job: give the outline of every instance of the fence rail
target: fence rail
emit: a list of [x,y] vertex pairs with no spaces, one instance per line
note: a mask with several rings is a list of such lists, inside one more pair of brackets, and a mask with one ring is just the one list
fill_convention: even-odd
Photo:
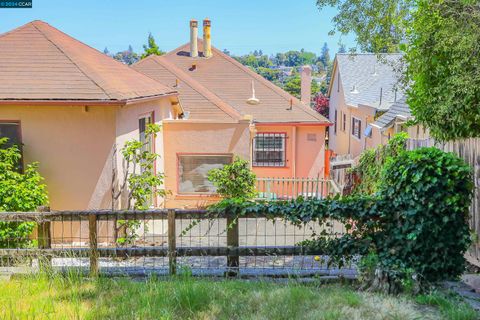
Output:
[[323,198],[338,193],[339,191],[331,180],[326,180],[318,178],[257,178],[257,183],[256,188],[259,193],[258,198],[268,200],[287,200],[294,199],[300,196],[307,198],[313,197],[314,198]]
[[[332,221],[325,225],[311,223],[298,227],[283,221],[280,217],[272,221],[261,214],[241,217],[235,224],[232,216],[225,214],[211,218],[205,210],[160,209],[141,211],[123,211],[101,210],[92,211],[24,212],[0,212],[0,221],[9,222],[23,222],[32,221],[37,223],[36,237],[38,247],[16,245],[22,239],[11,239],[11,244],[0,250],[0,257],[17,258],[42,259],[42,267],[86,267],[93,276],[104,270],[132,273],[137,272],[159,271],[168,274],[175,274],[179,268],[187,267],[200,274],[247,275],[281,275],[290,274],[351,275],[355,273],[353,267],[334,269],[327,267],[328,257],[315,258],[323,253],[301,246],[301,241],[310,239],[323,230],[328,230],[333,238],[344,233],[344,228],[340,223]],[[137,236],[131,243],[119,244],[115,231],[120,221],[133,220],[141,222],[137,230]]]

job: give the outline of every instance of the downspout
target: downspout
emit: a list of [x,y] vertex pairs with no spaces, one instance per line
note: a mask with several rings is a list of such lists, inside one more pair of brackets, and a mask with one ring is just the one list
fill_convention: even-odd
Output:
[[296,126],[293,126],[292,131],[292,151],[293,153],[292,158],[292,162],[293,178],[296,179],[296,161],[297,149],[296,151],[297,146],[296,141],[297,141],[296,132]]
[[249,129],[250,137],[249,150],[250,148],[249,157],[250,169],[253,170],[253,141],[256,135],[257,131],[255,124],[253,121],[253,119],[250,120]]

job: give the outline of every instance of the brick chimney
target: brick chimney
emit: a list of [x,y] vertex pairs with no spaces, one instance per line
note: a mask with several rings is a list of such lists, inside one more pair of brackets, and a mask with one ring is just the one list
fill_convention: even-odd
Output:
[[198,57],[198,46],[197,42],[198,34],[198,24],[197,20],[193,20],[193,18],[190,22],[190,56],[194,58],[197,57]]
[[301,76],[301,101],[305,104],[309,106],[310,106],[311,98],[311,89],[312,75],[312,71],[311,66],[307,65],[302,67]]
[[208,58],[212,56],[211,42],[211,21],[207,18],[203,20],[203,34],[204,58]]

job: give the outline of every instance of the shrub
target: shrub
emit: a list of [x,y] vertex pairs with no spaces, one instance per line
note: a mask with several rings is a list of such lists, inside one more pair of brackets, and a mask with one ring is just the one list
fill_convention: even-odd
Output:
[[388,268],[412,269],[428,281],[436,281],[455,277],[463,273],[465,260],[463,256],[470,243],[468,220],[469,210],[473,188],[471,169],[464,161],[452,153],[446,153],[435,148],[422,148],[417,150],[403,153],[389,160],[384,169],[380,193],[384,206],[382,220],[381,241],[377,241],[376,245],[381,264]]
[[[18,164],[21,159],[21,152],[17,146],[7,147],[7,138],[0,138],[0,211],[33,211],[39,206],[46,204],[48,200],[46,190],[46,186],[42,183],[43,179],[38,172],[38,163],[27,164],[23,173],[20,170]],[[0,247],[20,247],[28,245],[30,241],[29,237],[35,227],[35,223],[31,222],[0,222]]]
[[393,136],[386,145],[381,145],[374,149],[365,150],[360,156],[358,165],[352,169],[352,173],[357,179],[358,183],[354,186],[353,193],[360,194],[372,194],[377,192],[380,184],[383,167],[387,160],[398,155],[402,152],[406,150],[406,142],[408,135],[402,132]]
[[468,211],[472,194],[473,186],[470,167],[452,153],[446,153],[434,148],[423,148],[412,151],[404,151],[388,159],[381,173],[381,182],[376,193],[372,195],[354,195],[342,198],[316,199],[306,199],[300,198],[290,201],[258,202],[230,200],[210,209],[214,213],[229,211],[237,216],[262,213],[271,218],[279,216],[297,225],[313,221],[325,225],[330,218],[342,222],[345,226],[347,233],[340,237],[332,237],[327,233],[320,233],[316,239],[302,243],[319,254],[330,255],[329,263],[340,265],[360,254],[366,257],[360,265],[365,267],[363,275],[370,277],[366,283],[370,289],[394,293],[398,292],[402,286],[407,286],[409,290],[417,291],[426,284],[459,276],[464,270],[464,254],[470,243],[468,220]]
[[230,164],[226,165],[219,169],[214,169],[208,172],[208,178],[217,188],[217,193],[225,198],[248,199],[253,199],[256,195],[255,186],[256,178],[255,174],[250,169],[249,162],[238,157],[235,157],[234,161]]

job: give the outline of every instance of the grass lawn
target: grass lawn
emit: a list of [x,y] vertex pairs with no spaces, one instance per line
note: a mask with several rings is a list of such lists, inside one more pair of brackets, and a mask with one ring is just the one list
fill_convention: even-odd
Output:
[[74,276],[57,276],[50,278],[43,276],[32,276],[0,281],[0,319],[290,319],[464,319],[477,319],[477,315],[466,305],[438,295],[421,296],[416,298],[384,296],[355,291],[352,287],[338,285],[302,284],[291,282],[285,284],[257,281],[217,281],[182,277],[169,280],[154,279],[135,281],[126,278],[89,280]]

